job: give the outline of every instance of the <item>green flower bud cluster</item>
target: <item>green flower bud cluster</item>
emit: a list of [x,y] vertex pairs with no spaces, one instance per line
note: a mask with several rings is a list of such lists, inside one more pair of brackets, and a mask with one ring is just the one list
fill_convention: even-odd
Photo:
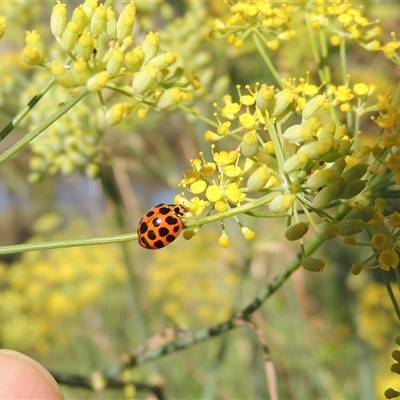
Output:
[[[91,178],[96,177],[99,171],[98,163],[99,155],[99,144],[102,138],[105,125],[103,113],[95,98],[87,97],[74,107],[74,113],[67,113],[33,140],[30,145],[33,154],[29,161],[31,172],[28,178],[29,182],[37,182],[49,175],[53,175],[59,172],[65,175],[70,175],[78,171]],[[27,128],[32,129],[40,123],[43,116],[56,104],[60,104],[68,95],[68,90],[58,87],[52,89],[35,108],[31,111]],[[35,81],[40,80],[40,75],[44,75],[42,71],[34,76]],[[27,93],[27,97],[32,95]]]
[[[105,88],[116,90],[131,100],[132,107],[128,107],[129,112],[118,114],[124,118],[134,109],[142,104],[146,109],[151,106],[159,110],[168,110],[183,101],[189,101],[191,92],[199,87],[198,80],[176,64],[177,58],[176,53],[161,51],[159,33],[149,32],[141,43],[136,43],[132,33],[136,18],[136,7],[133,1],[126,3],[119,16],[111,7],[106,7],[95,0],[86,0],[74,8],[71,18],[68,18],[67,5],[58,0],[50,18],[50,29],[60,47],[70,58],[69,62],[62,60],[49,60],[47,55],[50,54],[37,31],[27,32],[26,45],[23,51],[23,59],[30,65],[38,65],[48,68],[51,74],[61,86],[68,88],[86,87],[90,92],[97,92]],[[112,118],[112,111],[106,121],[114,125],[121,121],[117,118]],[[111,81],[119,77],[117,85]]]

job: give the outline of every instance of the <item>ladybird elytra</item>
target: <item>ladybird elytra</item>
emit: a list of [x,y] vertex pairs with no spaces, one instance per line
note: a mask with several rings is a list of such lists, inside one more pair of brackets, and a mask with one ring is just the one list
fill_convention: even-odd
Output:
[[164,247],[173,242],[178,236],[184,227],[184,224],[181,218],[185,216],[187,210],[184,206],[171,204],[160,203],[149,210],[139,221],[137,229],[139,245],[147,249],[159,249]]

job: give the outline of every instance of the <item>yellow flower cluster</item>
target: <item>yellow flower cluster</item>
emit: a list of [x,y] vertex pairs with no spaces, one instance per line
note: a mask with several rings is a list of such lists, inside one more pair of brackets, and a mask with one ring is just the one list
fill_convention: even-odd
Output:
[[[259,193],[265,201],[257,206],[268,206],[271,215],[293,215],[296,222],[298,213],[306,213],[318,237],[323,240],[331,239],[338,235],[348,237],[364,230],[365,224],[373,218],[374,208],[368,206],[368,194],[384,178],[380,174],[385,174],[387,187],[396,183],[399,175],[400,159],[396,150],[400,142],[397,135],[381,136],[375,146],[354,146],[354,140],[347,135],[346,127],[328,118],[333,105],[350,104],[354,97],[356,102],[348,108],[358,118],[379,108],[367,104],[374,88],[361,83],[354,84],[352,88],[341,86],[330,88],[331,102],[326,94],[317,94],[321,89],[305,80],[301,80],[297,86],[294,81],[286,81],[284,89],[278,90],[271,86],[257,84],[254,90],[247,86],[247,93],[243,95],[239,86],[239,99],[236,103],[231,96],[225,96],[217,114],[218,128],[213,131],[209,130],[205,134],[206,140],[219,141],[228,137],[241,141],[236,150],[216,152],[212,144],[213,163],[206,161],[202,152],[200,158],[191,161],[192,170],[185,172],[181,185],[197,197],[185,203],[192,214],[199,215],[211,204],[213,209],[220,213],[245,204],[250,204],[256,200],[248,195]],[[353,212],[349,213],[343,221],[336,220],[322,211],[328,207],[347,202],[354,203],[354,199],[359,200]],[[298,230],[294,224],[287,236],[291,240],[301,239],[307,231],[300,222]],[[379,262],[383,265],[394,265],[395,260],[389,261],[389,249],[384,249]],[[316,223],[311,215],[311,210],[323,219],[323,223]],[[287,122],[290,118],[299,121],[288,126]],[[314,262],[307,262],[313,270]],[[371,174],[372,168],[376,168],[375,174]]]
[[266,45],[269,49],[276,50],[279,48],[280,41],[293,39],[295,31],[289,29],[289,22],[293,12],[293,7],[287,3],[280,4],[266,1],[253,1],[251,2],[238,2],[230,6],[230,12],[231,14],[227,20],[223,21],[219,19],[215,20],[213,29],[209,35],[213,38],[226,37],[228,43],[232,44],[237,47],[241,47],[248,36],[257,35]]
[[202,159],[197,159],[191,160],[192,170],[184,173],[185,177],[181,182],[182,187],[187,187],[188,191],[194,194],[200,194],[204,193],[205,201],[201,202],[195,197],[189,205],[189,211],[194,214],[199,215],[210,203],[214,203],[214,208],[220,212],[226,211],[229,202],[240,205],[246,196],[239,187],[242,180],[241,175],[243,174],[243,170],[238,164],[240,154],[239,151],[228,151],[214,152],[215,147],[213,144],[212,149],[212,155],[215,162],[207,162],[204,160],[203,153],[200,153]]
[[382,34],[382,29],[377,24],[378,21],[369,21],[363,14],[362,5],[356,10],[351,2],[347,0],[333,2],[325,1],[311,3],[308,15],[311,25],[315,29],[324,29],[331,33],[331,44],[338,45],[345,39],[356,40],[365,48],[369,50],[379,50],[380,44],[377,38]]

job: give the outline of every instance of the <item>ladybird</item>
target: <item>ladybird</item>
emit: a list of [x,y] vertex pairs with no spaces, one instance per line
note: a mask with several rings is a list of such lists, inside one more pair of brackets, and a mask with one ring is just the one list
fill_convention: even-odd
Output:
[[139,221],[137,229],[139,245],[147,249],[159,249],[165,247],[176,239],[184,227],[181,217],[182,218],[188,210],[185,207],[180,205],[160,203],[149,210]]

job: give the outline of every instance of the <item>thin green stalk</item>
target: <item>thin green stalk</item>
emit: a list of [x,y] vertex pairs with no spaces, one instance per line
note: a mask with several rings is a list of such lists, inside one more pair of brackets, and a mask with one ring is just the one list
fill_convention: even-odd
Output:
[[89,92],[87,88],[83,88],[75,97],[72,97],[65,103],[55,112],[46,120],[40,124],[11,147],[4,152],[4,153],[0,155],[0,164],[8,159],[15,154],[35,138],[47,128],[50,126],[80,101],[86,96]]
[[283,89],[283,84],[282,79],[271,60],[267,53],[265,52],[265,48],[262,44],[262,40],[264,43],[265,41],[264,37],[260,35],[260,33],[256,30],[252,33],[252,38],[261,56],[268,68],[271,74],[275,79],[280,88]]
[[320,53],[318,49],[318,44],[317,46],[316,38],[314,33],[315,31],[311,26],[310,20],[308,12],[306,12],[305,18],[308,36],[309,41],[312,54],[315,62],[318,67],[318,72],[321,82],[325,82],[325,77],[324,77],[321,59]]
[[[342,72],[342,78],[343,84],[345,87],[348,83],[347,61],[346,44],[346,39],[342,39],[341,43],[340,44],[340,60]],[[346,112],[346,122],[348,127],[352,127],[353,123],[353,117],[352,110],[351,112],[350,110]],[[354,135],[356,135],[357,131],[353,128],[354,131]]]
[[391,286],[391,282],[389,280],[386,272],[381,269],[380,268],[380,272],[383,279],[384,283],[389,295],[391,301],[395,312],[400,323],[400,310],[399,306],[395,297]]
[[328,58],[329,54],[326,42],[326,38],[324,32],[320,30],[319,33],[320,44],[321,52],[321,62],[319,66],[321,68],[323,77],[324,77],[324,81],[328,84],[332,83],[332,79],[328,63]]
[[348,75],[347,70],[346,48],[346,40],[347,39],[343,38],[340,43],[340,48],[339,46],[340,52],[340,60],[342,72],[342,77],[343,85],[346,85]]
[[[38,243],[20,244],[0,247],[0,254],[9,254],[52,249],[73,247],[124,242],[133,240],[137,240],[137,233],[127,233],[129,234],[116,235],[107,237],[75,239],[59,241]],[[275,195],[274,193],[269,193],[261,198],[234,208],[229,209],[223,213],[213,214],[202,218],[192,219],[186,222],[185,225],[188,229],[202,226],[211,222],[220,221],[265,205],[270,202]]]
[[137,233],[130,233],[128,234],[118,235],[106,237],[94,238],[73,239],[67,240],[47,242],[37,243],[20,244],[16,245],[4,246],[0,247],[0,254],[10,254],[27,252],[32,251],[37,251],[54,249],[58,249],[82,246],[96,245],[100,245],[124,242],[133,240],[137,240]]
[[0,133],[0,141],[1,141],[16,128],[19,124],[28,114],[33,107],[39,102],[55,83],[55,78],[51,78],[46,84],[28,103],[12,120]]
[[178,108],[185,112],[194,116],[200,120],[204,121],[205,122],[211,126],[218,128],[219,126],[218,122],[209,118],[206,117],[198,112],[198,111],[188,107],[180,103],[177,105],[177,109]]

